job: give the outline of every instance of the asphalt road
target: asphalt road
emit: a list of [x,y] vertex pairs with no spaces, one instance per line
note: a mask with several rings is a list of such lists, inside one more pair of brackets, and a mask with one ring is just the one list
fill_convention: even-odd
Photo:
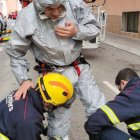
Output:
[[[140,57],[134,55],[116,48],[110,47],[102,43],[98,49],[83,49],[83,53],[87,60],[90,64],[93,70],[93,74],[100,89],[105,95],[107,101],[113,99],[117,92],[114,82],[115,77],[119,70],[126,67],[132,68],[138,72],[140,75]],[[14,89],[18,88],[18,85],[13,75],[9,66],[9,59],[2,48],[1,46],[0,49],[0,86],[1,90],[0,99],[2,99]],[[84,108],[81,104],[78,99],[77,99],[75,103],[72,106],[71,111],[72,109],[71,116],[71,125],[70,136],[70,140],[88,140],[87,134],[85,132],[83,127],[85,121]],[[31,70],[34,64],[34,59],[29,52],[26,57],[28,58],[31,63]],[[29,73],[34,80],[34,82],[37,76],[37,75],[32,69]],[[123,124],[119,126],[120,128],[126,131],[125,128],[124,124]],[[43,140],[45,140],[48,138],[43,138]],[[3,48],[5,48],[5,44]]]

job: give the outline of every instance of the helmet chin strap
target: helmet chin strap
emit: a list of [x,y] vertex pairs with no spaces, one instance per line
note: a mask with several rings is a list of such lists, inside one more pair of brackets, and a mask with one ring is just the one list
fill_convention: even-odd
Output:
[[53,112],[57,107],[49,103],[46,103],[43,99],[43,107],[46,112]]
[[39,85],[37,83],[35,89],[38,93],[39,91]]

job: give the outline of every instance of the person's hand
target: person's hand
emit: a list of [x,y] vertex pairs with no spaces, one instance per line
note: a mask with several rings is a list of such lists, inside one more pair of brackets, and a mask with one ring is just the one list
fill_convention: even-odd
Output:
[[68,20],[65,24],[65,27],[59,26],[58,26],[54,29],[57,35],[61,36],[62,37],[71,37],[75,35],[76,35],[76,34],[78,31],[78,29],[77,29],[75,24],[73,22],[69,21]]
[[34,85],[32,81],[30,80],[25,80],[27,81],[23,81],[22,85],[20,87],[17,92],[16,92],[14,96],[15,100],[19,100],[21,97],[22,95],[23,100],[26,96],[27,92],[28,89],[33,88],[34,88]]

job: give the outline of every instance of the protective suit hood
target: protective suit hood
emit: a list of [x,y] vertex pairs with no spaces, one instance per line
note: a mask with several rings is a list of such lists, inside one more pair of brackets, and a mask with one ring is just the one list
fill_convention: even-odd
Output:
[[42,11],[46,10],[45,9],[45,7],[47,7],[51,5],[58,5],[59,4],[64,6],[65,8],[66,6],[66,0],[33,0],[33,2],[37,10]]

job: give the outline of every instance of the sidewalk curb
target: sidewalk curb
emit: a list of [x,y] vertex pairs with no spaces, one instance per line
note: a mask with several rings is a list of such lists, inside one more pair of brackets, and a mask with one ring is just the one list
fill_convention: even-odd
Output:
[[131,53],[140,57],[140,51],[134,48],[129,48],[129,49],[123,45],[113,42],[105,40],[105,41],[100,42],[107,45],[108,45],[112,47],[114,47],[122,50],[127,52]]

